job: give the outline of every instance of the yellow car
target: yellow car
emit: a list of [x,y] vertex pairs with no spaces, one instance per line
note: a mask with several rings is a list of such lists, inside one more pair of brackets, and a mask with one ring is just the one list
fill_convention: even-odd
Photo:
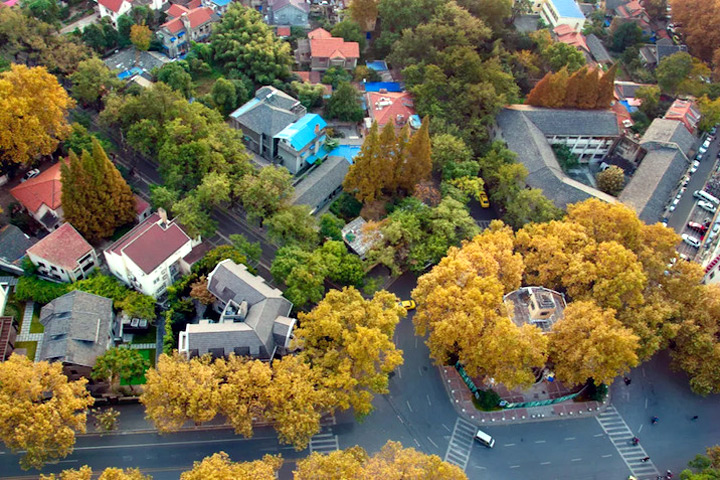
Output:
[[416,308],[416,304],[414,300],[405,300],[400,302],[399,302],[401,306],[407,310],[408,311],[413,310]]
[[479,194],[479,201],[481,205],[481,207],[485,208],[489,208],[490,206],[489,199],[486,193],[484,191]]

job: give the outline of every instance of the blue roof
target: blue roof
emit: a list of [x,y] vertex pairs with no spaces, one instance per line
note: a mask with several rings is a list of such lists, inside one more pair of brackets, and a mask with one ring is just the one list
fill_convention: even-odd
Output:
[[316,138],[316,129],[323,129],[328,125],[321,116],[316,114],[307,114],[295,122],[287,126],[273,137],[288,141],[295,150],[300,151]]
[[378,71],[387,71],[388,67],[385,61],[374,61],[370,62],[366,62],[367,67],[373,70]]
[[398,93],[403,91],[403,87],[401,83],[397,82],[365,82],[364,86],[366,92],[379,92],[382,88],[388,92],[396,92]]
[[577,4],[574,0],[551,0],[555,7],[561,17],[572,18],[578,18],[585,19],[584,15]]
[[122,72],[121,72],[117,75],[119,79],[124,80],[133,76],[136,75],[142,74],[142,69],[138,67],[134,67],[130,69]]
[[225,6],[229,4],[233,0],[210,0],[216,5],[221,6]]
[[328,156],[338,156],[343,157],[351,164],[353,164],[353,160],[356,155],[360,152],[361,147],[358,145],[340,145],[335,148],[329,152]]
[[260,102],[257,98],[253,98],[242,106],[230,114],[231,117],[236,118],[240,117],[242,115],[248,111]]

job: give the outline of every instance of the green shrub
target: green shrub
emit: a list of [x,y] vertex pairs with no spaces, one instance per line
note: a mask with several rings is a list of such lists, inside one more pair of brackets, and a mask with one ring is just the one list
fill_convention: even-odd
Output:
[[45,304],[67,293],[70,289],[68,284],[60,283],[56,283],[40,279],[36,276],[24,276],[19,278],[15,290],[15,299],[19,301],[27,301],[31,300],[40,304]]
[[499,405],[501,398],[493,389],[489,389],[487,390],[478,390],[479,398],[473,397],[473,402],[476,407],[480,410],[485,411],[492,411],[500,409]]

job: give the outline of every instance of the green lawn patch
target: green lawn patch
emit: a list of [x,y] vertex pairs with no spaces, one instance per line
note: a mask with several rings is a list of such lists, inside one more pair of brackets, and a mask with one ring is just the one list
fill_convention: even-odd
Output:
[[[127,379],[121,378],[120,383],[121,386],[134,385],[138,385],[145,384],[146,380],[144,374],[139,376],[138,376]],[[150,366],[154,368],[155,362],[155,349],[142,349],[137,351],[146,359],[150,361]]]
[[156,343],[156,326],[150,326],[147,332],[142,334],[133,334],[133,339],[131,343],[133,344]]
[[30,327],[30,333],[44,333],[44,327],[39,321],[40,312],[41,308],[39,304],[35,303],[33,312],[32,321]]
[[211,90],[216,80],[222,76],[222,74],[219,70],[213,69],[211,74],[200,76],[193,79],[193,85],[195,93],[195,96],[199,96],[210,93]]
[[37,347],[37,342],[33,341],[28,341],[24,342],[15,342],[15,349],[27,349],[27,356],[29,359],[34,361],[36,353]]
[[17,321],[19,326],[18,329],[22,328],[22,323],[25,305],[22,303],[14,300],[12,293],[6,304],[5,309],[4,315],[14,317]]

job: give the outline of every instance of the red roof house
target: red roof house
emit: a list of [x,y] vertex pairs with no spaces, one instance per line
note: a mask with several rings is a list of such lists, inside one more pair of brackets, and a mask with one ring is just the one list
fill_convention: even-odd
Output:
[[169,20],[161,26],[157,33],[163,43],[164,51],[169,57],[174,58],[188,51],[192,42],[203,42],[209,38],[213,23],[219,20],[219,16],[209,7],[188,8],[178,4],[172,4],[167,12]]
[[60,172],[60,163],[58,162],[37,176],[22,183],[10,190],[12,195],[28,212],[31,216],[49,230],[53,230],[62,222],[63,214],[61,204],[61,192],[62,188]]
[[72,282],[85,277],[99,264],[95,250],[71,224],[65,223],[27,250],[28,257],[34,265],[38,267],[38,272],[43,275],[61,281]]
[[311,70],[318,71],[324,71],[331,67],[338,66],[350,70],[355,68],[360,55],[359,52],[359,44],[356,42],[347,42],[343,39],[334,37],[328,32],[322,28],[318,28],[308,34],[308,39],[302,45],[299,41],[298,50],[303,50],[302,54],[295,54],[301,62],[309,61]]
[[377,122],[380,129],[386,124],[390,122],[394,123],[396,131],[400,131],[406,123],[410,122],[412,128],[419,128],[419,125],[413,124],[413,120],[416,116],[413,100],[411,94],[407,92],[393,93],[395,92],[368,92],[366,96],[368,112],[369,116],[366,120],[366,128],[369,128],[373,122]]
[[581,33],[574,30],[570,25],[565,24],[561,24],[556,27],[553,30],[557,41],[576,47],[584,53],[589,53],[589,49],[586,42],[585,36]]
[[691,134],[695,134],[697,130],[697,126],[701,118],[701,115],[694,100],[686,100],[676,99],[668,109],[664,116],[665,119],[677,120],[683,123],[687,129]]

